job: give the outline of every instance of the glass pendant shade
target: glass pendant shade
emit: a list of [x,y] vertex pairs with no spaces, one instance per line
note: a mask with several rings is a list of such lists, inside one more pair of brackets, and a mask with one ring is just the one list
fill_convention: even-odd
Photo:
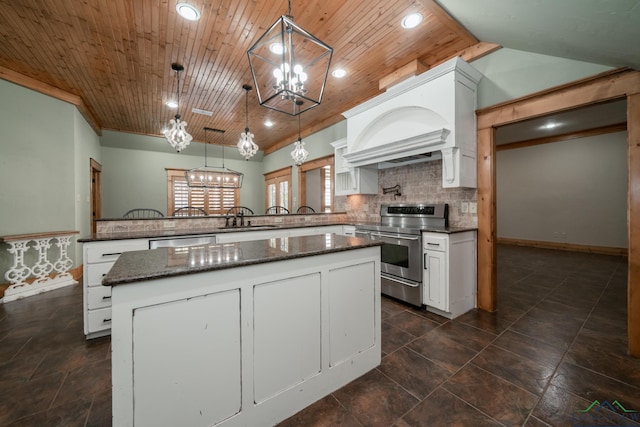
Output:
[[294,23],[290,14],[291,10],[289,1],[289,14],[281,17],[263,34],[247,52],[257,94],[260,105],[294,116],[320,104],[322,99],[333,53],[333,49]]
[[300,115],[298,115],[298,139],[295,143],[294,150],[290,153],[292,158],[297,166],[299,166],[307,160],[309,153],[304,147],[305,143],[301,140],[300,131],[301,126],[300,123]]
[[243,157],[247,160],[252,157],[256,154],[259,148],[257,144],[253,140],[254,134],[250,133],[248,128],[245,128],[245,132],[241,133],[237,146],[240,153]]
[[253,141],[254,135],[249,131],[248,122],[248,91],[252,89],[252,87],[248,85],[243,85],[243,89],[245,90],[245,131],[241,134],[238,142],[237,147],[241,155],[247,160],[248,160],[256,154],[259,149],[258,145]]
[[295,144],[295,149],[291,152],[291,156],[298,167],[307,160],[309,153],[304,147],[305,143],[299,137]]
[[[179,109],[174,119],[170,119],[168,128],[163,133],[168,142],[178,153],[189,145],[192,140],[192,136],[186,131],[187,122],[180,120]],[[172,69],[176,72],[177,82],[177,94],[176,101],[178,110],[180,105],[179,99],[180,93],[180,74],[185,68],[181,65],[173,62]]]
[[205,163],[204,167],[195,168],[184,172],[188,187],[226,188],[242,188],[243,174],[225,167],[224,164],[224,142],[222,146],[222,167],[211,167],[207,165],[207,131],[212,131],[220,133],[225,133],[221,130],[205,127]]
[[188,133],[186,131],[187,122],[180,120],[180,116],[176,114],[175,118],[169,121],[169,128],[164,131],[164,135],[169,143],[177,152],[181,151],[189,145],[192,140],[192,136]]

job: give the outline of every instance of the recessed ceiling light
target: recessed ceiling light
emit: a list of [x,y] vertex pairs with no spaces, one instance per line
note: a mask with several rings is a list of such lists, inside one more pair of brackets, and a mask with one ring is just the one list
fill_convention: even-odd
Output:
[[164,104],[168,107],[172,109],[174,109],[178,107],[178,105],[176,101],[168,101]]
[[403,28],[408,29],[414,28],[419,25],[422,21],[423,20],[423,16],[419,13],[413,13],[406,16],[402,19],[401,24]]
[[346,76],[347,72],[343,69],[335,69],[332,73],[333,76],[337,78],[342,78]]
[[269,120],[265,120],[264,125],[267,127],[271,127],[275,124],[273,122]]
[[280,43],[272,43],[271,45],[270,43],[269,50],[273,53],[279,55],[281,55],[282,54],[284,50],[282,44]]
[[185,3],[178,3],[176,6],[176,10],[180,16],[188,20],[193,21],[197,21],[201,15],[199,10],[193,6],[189,4]]

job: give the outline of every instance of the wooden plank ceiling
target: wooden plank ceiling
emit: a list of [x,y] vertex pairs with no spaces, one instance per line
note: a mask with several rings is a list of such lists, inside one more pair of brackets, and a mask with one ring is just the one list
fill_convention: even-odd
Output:
[[[13,80],[35,81],[79,97],[85,114],[97,128],[160,136],[163,126],[176,113],[164,104],[176,95],[176,79],[170,65],[176,61],[186,67],[181,76],[180,112],[195,140],[204,141],[204,126],[227,130],[226,144],[233,144],[245,126],[245,99],[242,84],[252,82],[246,51],[278,17],[287,13],[287,0],[188,0],[203,13],[198,22],[185,21],[175,12],[176,0],[0,0],[0,62],[1,76],[13,75]],[[427,66],[437,64],[475,45],[477,41],[430,0],[291,0],[291,9],[296,23],[335,49],[331,69],[344,68],[349,73],[343,80],[329,77],[322,104],[301,116],[303,137],[342,119],[340,113],[380,93],[379,80],[415,59]],[[268,153],[291,142],[297,137],[298,125],[296,118],[259,106],[255,91],[249,92],[249,125],[260,148]],[[403,16],[416,10],[426,17],[420,26],[411,30],[403,30],[399,24]],[[212,117],[191,113],[193,108],[213,111]],[[268,118],[276,125],[267,129],[262,123]]]

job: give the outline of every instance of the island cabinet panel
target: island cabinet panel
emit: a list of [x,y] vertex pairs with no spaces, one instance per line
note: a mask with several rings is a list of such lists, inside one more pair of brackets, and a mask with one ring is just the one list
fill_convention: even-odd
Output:
[[136,426],[151,425],[214,425],[240,412],[241,408],[240,295],[239,288],[188,299],[184,299],[137,308],[133,312],[133,373],[134,417]]
[[260,403],[318,374],[321,370],[320,345],[321,339],[320,274],[316,273],[258,285],[254,287],[254,402]]
[[374,263],[364,263],[331,270],[328,277],[329,289],[329,313],[330,324],[329,328],[330,366],[334,366],[351,359],[360,352],[373,347],[376,343],[375,326],[375,303],[376,297],[372,292],[371,282],[362,279],[374,276]]
[[[114,285],[112,292],[113,325],[112,336],[113,426],[263,426],[274,425],[379,365],[381,358],[380,331],[380,250],[378,246],[356,247],[354,249],[236,267]],[[316,240],[317,247],[326,245],[324,235],[307,238],[289,238],[289,244],[276,247],[303,250],[303,241]],[[143,256],[160,256],[158,252],[124,254],[117,262],[128,266],[128,261]],[[235,244],[245,256],[266,241]],[[342,245],[357,245],[361,239],[356,241],[334,236]]]

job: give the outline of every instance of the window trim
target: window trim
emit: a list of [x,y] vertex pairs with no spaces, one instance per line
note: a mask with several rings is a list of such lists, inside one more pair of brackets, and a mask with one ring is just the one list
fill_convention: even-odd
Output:
[[288,166],[280,169],[263,174],[265,182],[264,185],[264,199],[265,209],[269,208],[268,203],[269,205],[268,188],[270,183],[278,183],[282,181],[288,181],[288,204],[287,208],[291,211],[293,207],[292,204],[292,166]]
[[[174,180],[178,179],[186,183],[186,179],[185,174],[188,169],[165,168],[167,175],[167,214],[169,215],[176,210],[174,188]],[[233,191],[233,206],[225,206],[224,201],[219,202],[223,209],[219,211],[211,211],[210,208],[211,204],[209,201],[209,188],[201,188],[204,192],[203,205],[197,204],[193,204],[191,201],[191,189],[189,189],[189,205],[204,208],[208,215],[224,215],[229,207],[240,205],[240,190],[233,188],[227,188],[226,191]]]

